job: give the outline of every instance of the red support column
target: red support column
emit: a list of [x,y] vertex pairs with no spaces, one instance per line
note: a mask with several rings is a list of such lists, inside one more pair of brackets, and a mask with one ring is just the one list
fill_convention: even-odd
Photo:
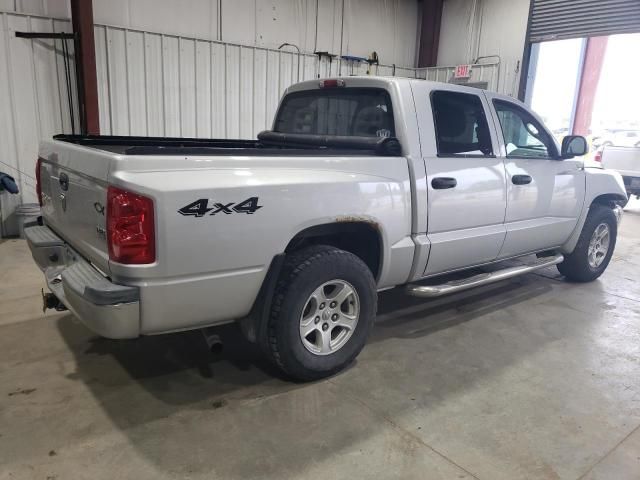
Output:
[[70,0],[71,5],[73,30],[76,36],[75,49],[76,66],[78,79],[78,94],[80,109],[81,124],[83,129],[83,134],[99,135],[99,120],[98,97],[93,21],[92,0]]
[[420,40],[418,62],[418,67],[425,67],[436,66],[443,6],[443,0],[422,0],[422,11]]
[[576,109],[573,126],[573,134],[587,136],[591,123],[594,104],[606,52],[608,41],[608,37],[592,37],[587,40],[587,44],[584,59],[582,72],[576,105]]

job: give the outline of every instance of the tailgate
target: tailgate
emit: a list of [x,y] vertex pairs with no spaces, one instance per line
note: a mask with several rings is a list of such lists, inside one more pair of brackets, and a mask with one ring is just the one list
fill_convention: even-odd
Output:
[[40,174],[43,201],[42,212],[45,223],[49,226],[78,252],[104,272],[108,272],[108,250],[106,238],[106,227],[105,208],[107,200],[107,181],[110,160],[109,153],[90,148],[57,141],[41,143],[40,154],[41,161]]
[[607,147],[603,150],[602,157],[602,165],[606,168],[618,171],[622,176],[640,177],[640,148]]

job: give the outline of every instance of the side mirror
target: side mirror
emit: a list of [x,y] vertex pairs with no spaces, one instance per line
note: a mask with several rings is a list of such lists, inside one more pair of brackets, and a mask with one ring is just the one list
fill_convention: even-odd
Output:
[[588,152],[588,146],[587,142],[585,138],[581,136],[567,136],[563,138],[561,152],[561,159],[568,159],[573,157],[586,155]]

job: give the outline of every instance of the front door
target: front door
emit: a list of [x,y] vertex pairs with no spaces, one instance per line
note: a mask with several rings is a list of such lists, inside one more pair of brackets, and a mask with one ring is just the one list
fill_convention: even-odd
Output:
[[502,134],[500,150],[504,159],[507,179],[506,238],[498,258],[505,258],[560,246],[568,239],[577,224],[585,196],[585,174],[582,159],[570,159],[560,160],[556,142],[541,121],[523,107],[507,99],[490,96],[495,121]]
[[419,118],[420,136],[428,183],[427,234],[430,244],[430,252],[424,275],[427,276],[490,262],[496,259],[505,237],[504,219],[506,202],[506,186],[505,171],[502,159],[496,157],[497,139],[488,122],[488,105],[482,92],[472,93],[467,89],[451,85],[438,87],[425,83],[414,86],[414,97]]

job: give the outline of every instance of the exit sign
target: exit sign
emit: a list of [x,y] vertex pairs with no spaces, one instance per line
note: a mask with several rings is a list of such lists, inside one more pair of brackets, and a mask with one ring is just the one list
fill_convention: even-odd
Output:
[[454,78],[459,79],[470,78],[471,74],[471,66],[469,65],[458,65],[455,69]]

